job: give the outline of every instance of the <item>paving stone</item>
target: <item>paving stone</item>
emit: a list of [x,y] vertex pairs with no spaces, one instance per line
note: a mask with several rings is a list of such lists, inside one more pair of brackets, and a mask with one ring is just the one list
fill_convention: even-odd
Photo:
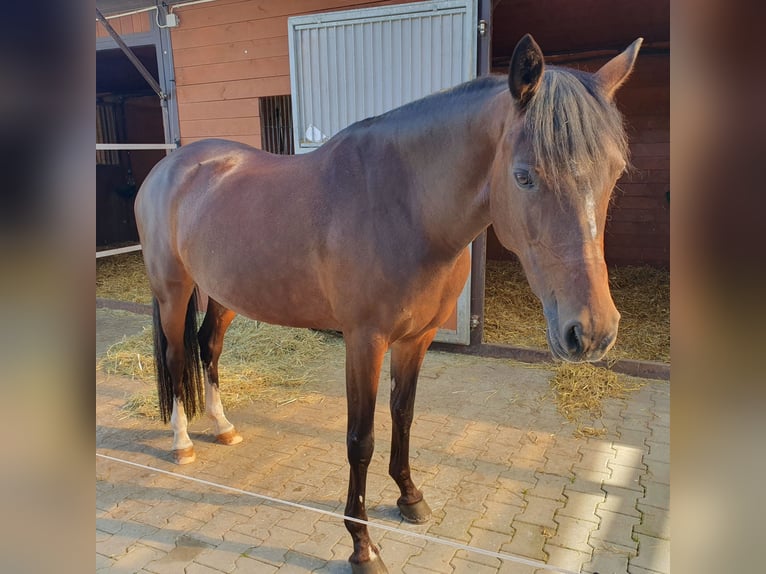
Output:
[[202,553],[211,546],[200,540],[191,536],[180,536],[177,540],[176,546],[169,552],[160,558],[146,565],[144,569],[159,574],[174,574],[185,569],[190,564]]
[[652,506],[656,508],[665,509],[669,509],[670,491],[670,485],[648,480],[642,480],[642,484],[645,491],[643,498],[640,500],[641,504],[648,506]]
[[184,574],[221,574],[221,571],[202,564],[195,562],[193,562],[184,568]]
[[[510,542],[512,537],[506,534],[490,530],[473,527],[469,532],[471,536],[470,546],[479,549],[495,552],[499,552],[501,547],[505,544]],[[458,551],[456,557],[482,564],[492,567],[496,569],[500,566],[500,559],[474,552]]]
[[630,554],[612,551],[594,550],[593,555],[591,560],[583,565],[583,572],[589,574],[626,574],[628,571],[628,562]]
[[96,556],[96,571],[109,570],[115,562],[115,560],[97,553]]
[[288,551],[285,555],[285,564],[279,567],[278,572],[281,574],[302,574],[306,572],[312,572],[325,566],[327,562],[316,557],[293,551]]
[[650,537],[659,538],[670,540],[670,524],[669,511],[645,505],[639,503],[637,507],[641,514],[641,523],[635,527],[634,532],[646,535]]
[[332,548],[339,542],[349,536],[344,526],[340,523],[336,523],[325,520],[320,520],[314,524],[312,532],[308,535],[307,539],[296,543],[293,547],[295,551],[326,560],[333,560],[333,555]]
[[455,496],[450,499],[450,504],[464,508],[468,510],[481,510],[482,506],[490,495],[496,493],[497,487],[488,487],[483,485],[472,483],[462,483]]
[[141,524],[133,522],[126,522],[117,533],[102,541],[96,543],[96,552],[110,558],[117,558],[127,552],[129,548],[138,542],[138,540],[157,531],[156,527],[149,525]]
[[646,451],[648,451],[648,447],[645,442],[651,437],[648,429],[645,431],[637,431],[618,427],[617,431],[619,435],[619,439],[615,443],[615,447],[619,444]]
[[106,518],[96,518],[96,526],[97,532],[101,532],[105,534],[109,535],[117,533],[121,529],[125,522],[121,520],[116,520],[108,517]]
[[557,511],[556,517],[560,516],[564,516],[596,523],[600,523],[600,518],[595,513],[598,504],[605,501],[605,494],[602,490],[597,494],[577,492],[565,488],[564,493],[565,500],[564,506]]
[[416,545],[404,543],[398,540],[394,540],[390,538],[384,537],[379,540],[378,546],[381,552],[382,557],[390,572],[401,572],[404,566],[412,556],[421,553],[422,548]]
[[635,534],[638,541],[638,555],[629,561],[629,572],[637,574],[636,567],[662,573],[670,573],[670,544],[669,540],[651,537],[641,534]]
[[646,473],[646,478],[652,481],[668,485],[670,484],[670,463],[662,462],[651,460]]
[[512,466],[508,469],[504,471],[497,477],[501,487],[503,486],[505,481],[510,481],[514,483],[522,482],[534,486],[537,480],[536,476],[537,472],[543,472],[543,470],[537,468],[538,464],[527,465],[521,460],[514,460]]
[[545,462],[543,466],[544,473],[552,475],[556,475],[568,478],[572,476],[572,469],[575,462],[572,457],[572,450],[561,450],[557,447],[556,449],[549,448],[544,452]]
[[248,555],[239,557],[236,561],[236,566],[235,571],[239,574],[273,574],[278,572],[278,568],[270,563],[259,560]]
[[214,513],[211,519],[203,524],[197,531],[198,535],[207,537],[213,539],[218,539],[223,540],[224,534],[231,529],[240,525],[247,523],[248,519],[240,514],[232,512],[226,509],[221,509]]
[[530,495],[537,497],[551,499],[559,501],[563,501],[563,492],[567,485],[571,484],[571,478],[543,473],[536,474],[537,481],[534,487],[528,491]]
[[576,474],[578,469],[584,469],[592,471],[609,473],[609,468],[607,467],[607,463],[614,460],[615,456],[615,452],[611,449],[606,452],[588,449],[586,448],[580,448],[581,459],[572,466],[574,471]]
[[195,558],[195,562],[221,572],[229,573],[234,571],[236,567],[236,563],[239,557],[250,549],[259,544],[245,544],[229,541],[224,541],[214,548],[207,549],[202,552]]
[[470,538],[468,531],[474,521],[481,517],[481,513],[475,510],[469,510],[454,506],[444,507],[445,515],[442,521],[429,529],[429,534],[440,536],[457,541],[468,542]]
[[418,566],[409,563],[405,565],[402,571],[405,574],[441,574],[441,571],[422,567]]
[[605,510],[599,509],[596,514],[601,518],[600,526],[591,532],[591,541],[598,540],[630,550],[636,549],[636,543],[633,538],[633,530],[640,522],[639,518]]
[[501,551],[507,553],[523,556],[544,562],[547,560],[547,554],[542,550],[547,538],[543,535],[543,527],[533,524],[529,524],[521,522],[513,522],[514,534],[511,542],[502,546]]
[[647,445],[649,449],[649,453],[644,458],[644,462],[650,461],[669,462],[671,454],[670,451],[670,446],[668,443],[658,442],[651,440],[647,440]]
[[640,518],[640,514],[636,507],[639,500],[643,498],[642,494],[636,491],[619,487],[604,484],[603,489],[606,494],[605,502],[598,505],[597,514],[601,515],[601,511],[604,510],[623,514],[637,518]]
[[613,463],[618,465],[637,468],[647,468],[643,459],[648,451],[648,447],[645,443],[638,446],[632,445],[615,441],[613,445],[615,456]]
[[590,554],[593,548],[587,544],[591,533],[597,528],[597,524],[592,522],[564,516],[557,514],[554,518],[558,525],[554,535],[548,539],[544,548],[547,552],[550,545],[571,549]]
[[507,466],[503,464],[495,463],[481,460],[477,460],[474,465],[474,471],[466,476],[464,480],[468,482],[495,488],[498,486],[498,481],[500,474],[507,471]]
[[549,570],[536,567],[509,560],[504,560],[497,574],[550,574]]
[[608,463],[608,467],[611,472],[611,476],[604,480],[604,485],[613,486],[634,490],[643,494],[644,489],[640,482],[640,478],[646,474],[645,468],[637,468],[629,466],[624,466],[616,464]]
[[142,544],[135,544],[124,554],[114,561],[110,568],[110,572],[121,573],[133,573],[139,571],[151,562],[159,559],[163,557],[164,553],[158,550]]
[[[499,566],[489,566],[485,564],[467,560],[463,558],[456,557],[451,561],[451,565],[454,567],[454,571],[458,573],[469,572],[473,574],[496,574]],[[498,564],[499,560],[497,560]]]
[[510,538],[513,534],[513,529],[511,525],[516,515],[520,514],[523,510],[524,506],[505,504],[501,502],[487,501],[485,504],[485,509],[480,518],[474,521],[474,527],[500,533]]
[[591,559],[590,547],[588,552],[583,552],[567,548],[560,547],[546,543],[544,550],[549,554],[547,564],[552,565],[575,572],[580,572],[583,565]]
[[409,564],[415,566],[432,569],[438,572],[448,573],[453,571],[452,560],[455,556],[457,550],[442,544],[429,543],[421,552],[413,556],[409,560]]
[[644,432],[650,431],[651,427],[655,420],[655,418],[651,410],[643,410],[639,412],[630,412],[626,409],[621,412],[620,421],[620,427],[629,430]]
[[526,496],[527,503],[523,511],[516,516],[514,522],[523,522],[546,527],[555,531],[557,525],[554,519],[555,513],[565,504],[561,501],[531,496]]
[[580,492],[598,495],[603,493],[603,482],[610,477],[610,473],[604,472],[599,472],[578,468],[575,473],[573,479],[570,484],[566,486],[565,492]]

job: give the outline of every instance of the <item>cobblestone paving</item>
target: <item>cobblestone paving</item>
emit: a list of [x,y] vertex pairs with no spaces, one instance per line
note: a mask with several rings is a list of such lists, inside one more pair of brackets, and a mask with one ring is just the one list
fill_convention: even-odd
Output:
[[[574,427],[558,413],[547,385],[552,371],[505,361],[431,352],[426,359],[419,387],[411,446],[413,475],[434,512],[431,521],[423,525],[403,524],[394,505],[399,491],[387,474],[391,425],[388,410],[388,385],[381,383],[376,414],[376,448],[368,479],[367,502],[370,519],[401,528],[402,534],[370,529],[390,572],[416,574],[457,572],[530,574],[544,570],[411,537],[408,533],[422,533],[488,550],[512,554],[578,572],[606,574],[669,573],[669,382],[649,381],[627,399],[607,402],[603,420],[610,432],[601,438],[573,438]],[[188,573],[349,573],[350,539],[340,519],[266,502],[96,457],[96,570],[114,572]],[[322,400],[300,400],[282,405],[258,403],[227,413],[246,440],[230,448],[213,443],[207,419],[195,420],[189,429],[198,455],[196,463],[180,467],[170,463],[170,427],[144,419],[126,418],[121,406],[142,383],[97,372],[97,451],[103,454],[342,514],[348,477],[345,455],[345,408],[342,352],[327,355],[321,383],[308,389],[322,394]],[[98,351],[103,352],[110,338],[141,328],[141,320],[108,310],[97,310]]]

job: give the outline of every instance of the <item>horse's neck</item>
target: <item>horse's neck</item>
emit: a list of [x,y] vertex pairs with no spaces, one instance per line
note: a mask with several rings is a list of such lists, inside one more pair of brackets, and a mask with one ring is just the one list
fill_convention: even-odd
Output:
[[401,141],[403,157],[419,157],[419,165],[413,172],[418,181],[413,188],[417,195],[425,231],[436,249],[448,257],[455,257],[480,233],[491,223],[489,204],[489,175],[500,142],[507,108],[502,95],[494,90],[473,95],[475,101],[465,103],[465,109],[473,110],[471,114],[456,114],[448,110],[441,114],[437,111],[433,113],[432,123],[420,133],[415,133]]

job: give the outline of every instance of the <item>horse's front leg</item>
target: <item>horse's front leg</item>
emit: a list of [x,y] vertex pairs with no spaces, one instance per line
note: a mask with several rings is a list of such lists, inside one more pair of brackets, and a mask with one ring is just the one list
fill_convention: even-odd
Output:
[[[350,334],[346,334],[346,380],[348,419],[347,424],[347,453],[350,466],[350,474],[347,501],[345,511],[346,516],[367,520],[365,505],[367,469],[374,451],[374,412],[380,371],[387,344],[381,338]],[[366,525],[346,520],[345,525],[352,537],[354,550],[349,559],[354,573],[375,574],[388,572],[380,557],[378,548],[372,543]]]
[[399,487],[401,495],[397,502],[402,517],[409,522],[418,523],[426,522],[431,516],[431,510],[424,499],[421,491],[417,489],[412,480],[409,459],[410,430],[413,418],[416,390],[419,372],[426,352],[436,333],[435,329],[416,339],[398,341],[392,346],[391,363],[391,388],[390,407],[392,418],[392,442],[389,469],[389,473]]

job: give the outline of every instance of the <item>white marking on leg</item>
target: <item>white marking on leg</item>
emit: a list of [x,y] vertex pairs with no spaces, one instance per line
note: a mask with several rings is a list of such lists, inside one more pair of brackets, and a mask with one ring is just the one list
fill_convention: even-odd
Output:
[[220,397],[220,392],[217,386],[213,385],[206,370],[204,374],[205,382],[205,407],[206,413],[213,421],[216,427],[215,434],[220,435],[234,429],[234,426],[225,416]]
[[395,390],[396,386],[396,381],[394,377],[392,377],[391,380],[391,390],[392,392]]
[[173,450],[182,450],[194,446],[187,432],[188,422],[182,402],[178,398],[174,398],[173,407],[170,422],[174,433]]
[[591,239],[595,239],[597,234],[597,228],[595,210],[595,203],[592,190],[588,189],[586,196],[586,201],[585,205],[586,215],[591,235]]
[[359,499],[360,504],[364,504],[364,500],[362,495],[359,495],[358,499]]

